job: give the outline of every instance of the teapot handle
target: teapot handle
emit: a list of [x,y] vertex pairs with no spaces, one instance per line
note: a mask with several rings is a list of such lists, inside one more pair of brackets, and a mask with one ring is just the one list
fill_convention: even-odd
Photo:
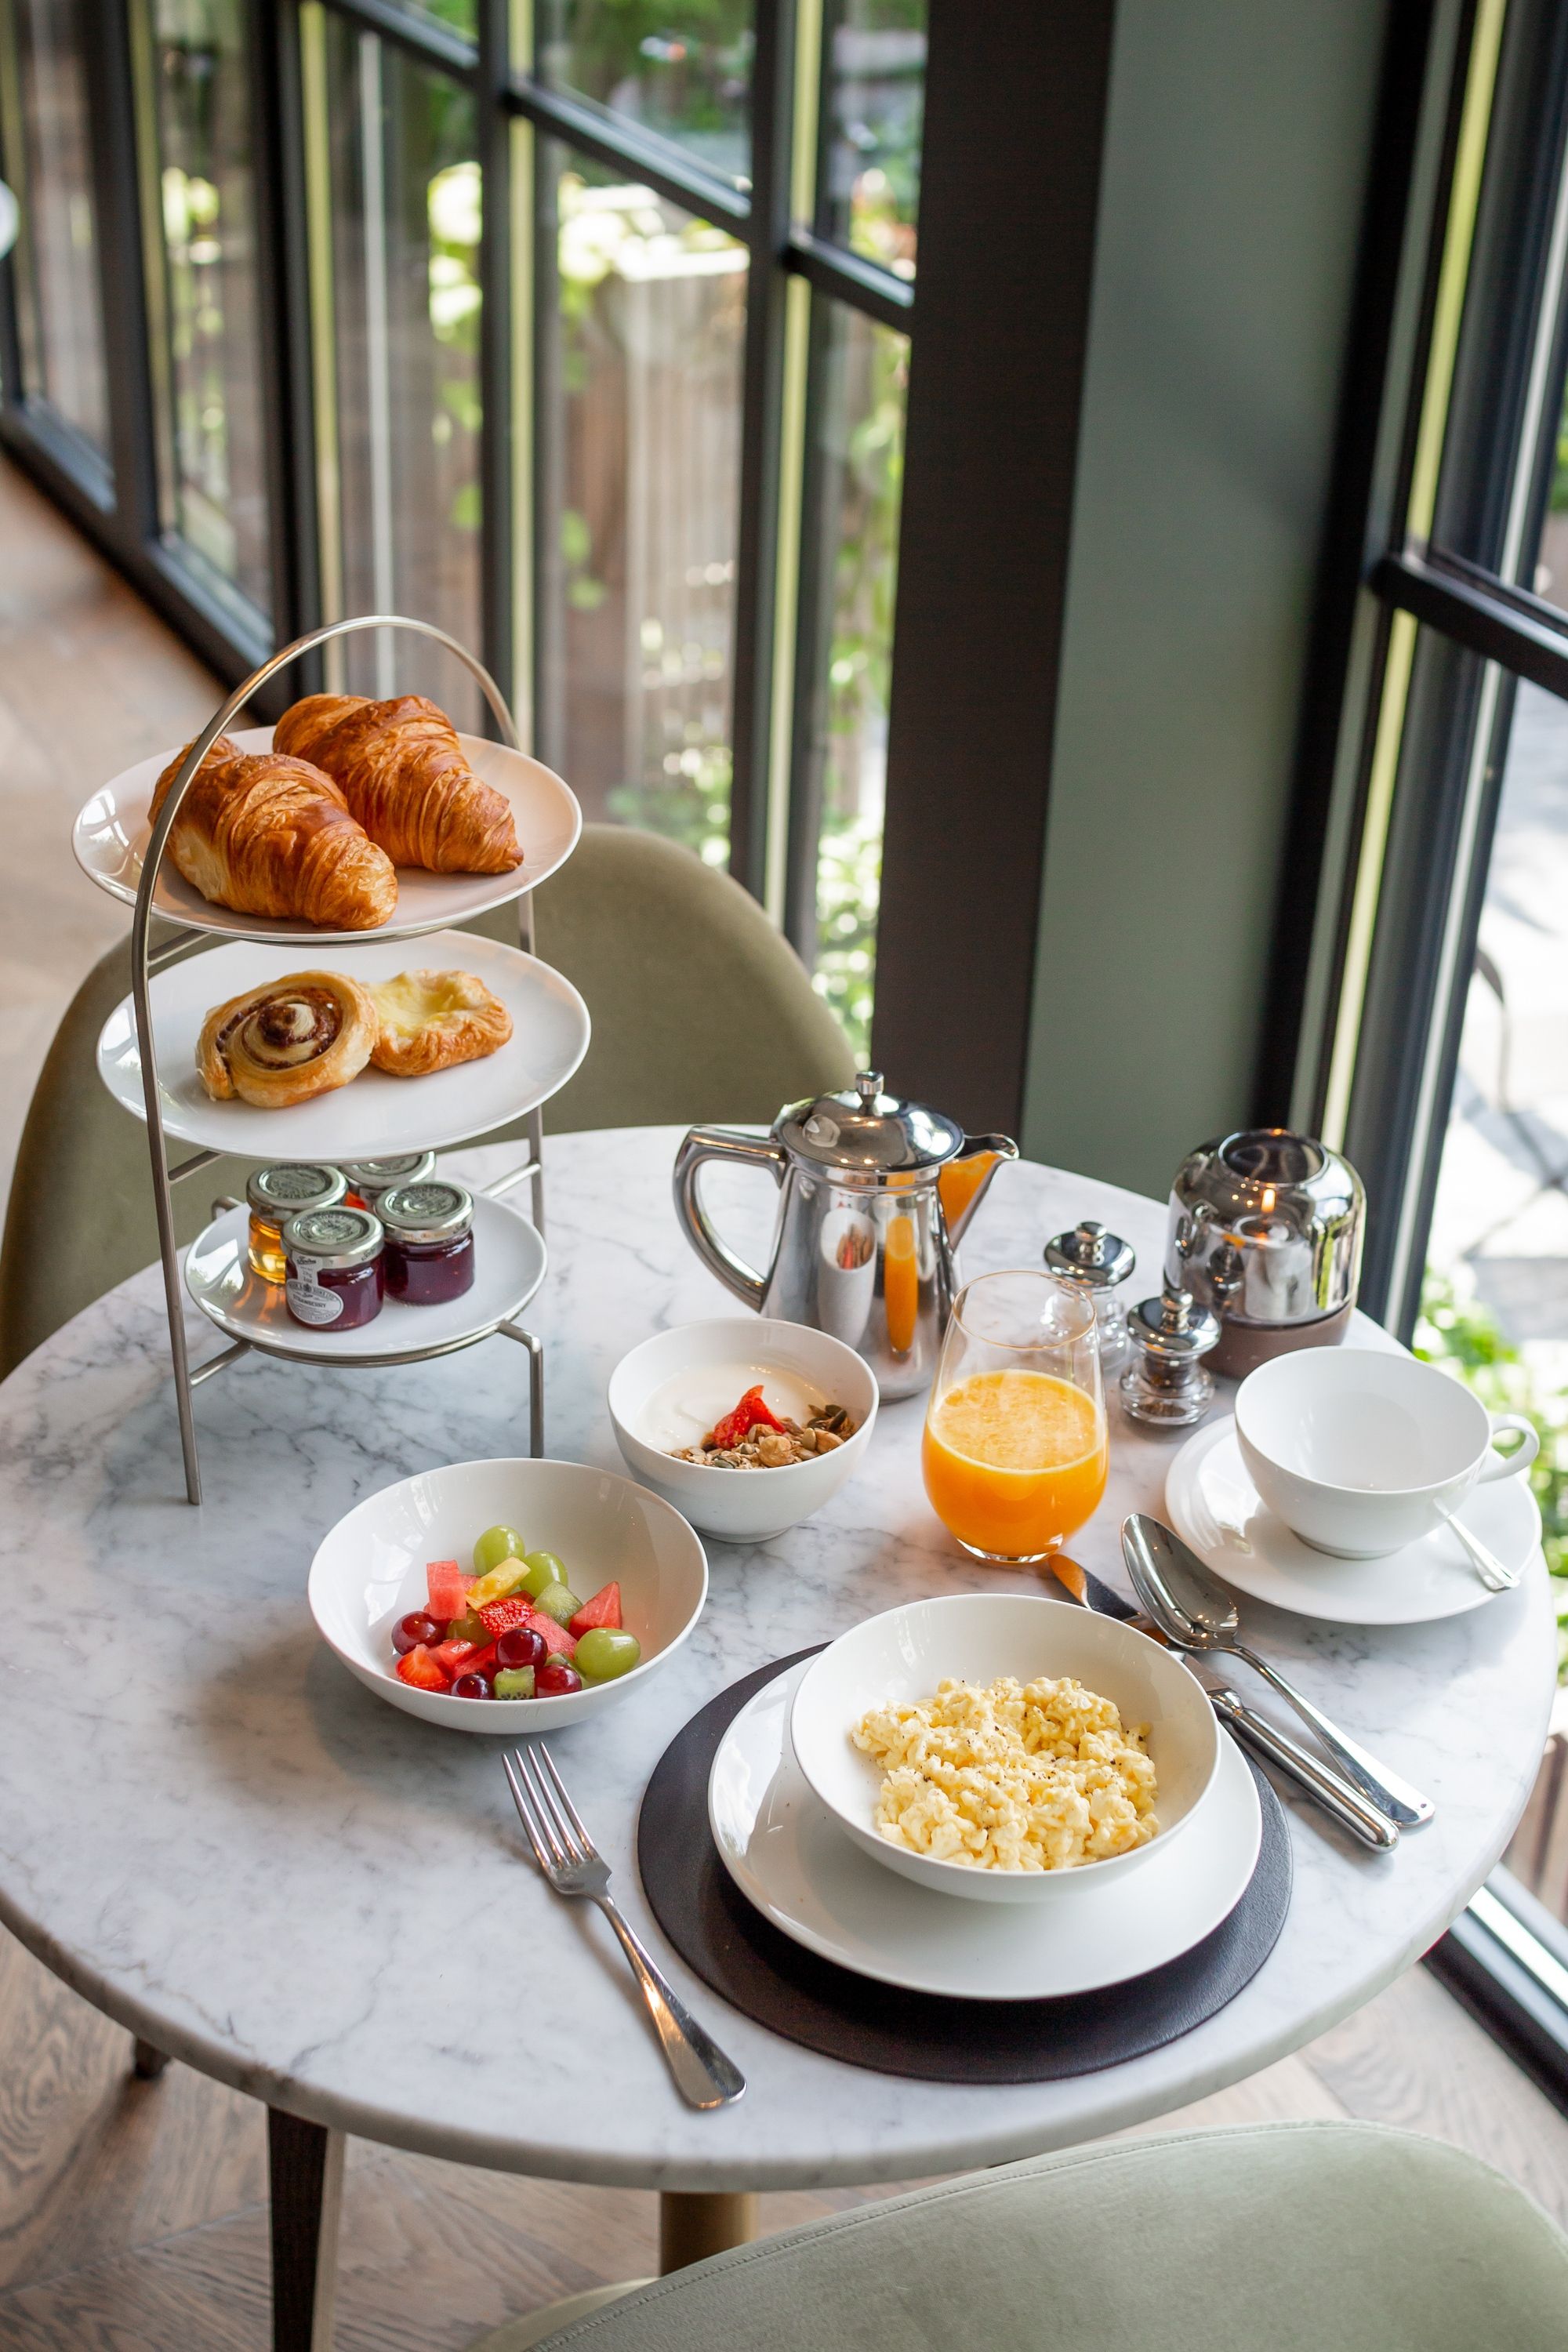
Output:
[[761,1312],[771,1276],[759,1275],[736,1255],[717,1234],[700,1199],[697,1179],[700,1168],[709,1161],[726,1160],[767,1169],[782,1187],[787,1162],[784,1148],[771,1138],[760,1138],[732,1129],[699,1128],[689,1130],[678,1152],[673,1177],[674,1205],[679,1222],[696,1253],[713,1274],[747,1306]]

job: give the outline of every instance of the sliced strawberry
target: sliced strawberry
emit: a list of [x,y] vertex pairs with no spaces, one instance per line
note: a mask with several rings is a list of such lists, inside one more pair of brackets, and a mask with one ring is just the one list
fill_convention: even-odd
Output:
[[418,1689],[445,1692],[449,1688],[448,1679],[432,1652],[424,1645],[417,1645],[396,1661],[396,1672],[399,1677]]
[[479,1616],[491,1638],[497,1638],[504,1632],[526,1626],[530,1620],[531,1605],[525,1596],[512,1595],[488,1604],[479,1612]]
[[428,1596],[428,1614],[439,1621],[447,1622],[461,1618],[466,1612],[466,1589],[468,1581],[455,1559],[432,1561],[427,1564]]
[[622,1630],[623,1624],[619,1581],[611,1581],[592,1597],[569,1621],[568,1630],[576,1638],[588,1631],[600,1628]]
[[540,1634],[552,1654],[570,1659],[574,1652],[575,1641],[571,1633],[545,1612],[531,1609],[526,1622],[530,1628]]

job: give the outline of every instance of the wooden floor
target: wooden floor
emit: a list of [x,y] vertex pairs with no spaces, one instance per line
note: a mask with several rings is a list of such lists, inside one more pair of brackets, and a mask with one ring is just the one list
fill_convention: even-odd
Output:
[[[175,2065],[153,2084],[132,2077],[129,2042],[0,1933],[0,2352],[264,2352],[268,2342],[264,2120],[259,2107]],[[0,1195],[33,1079],[60,1012],[92,960],[127,928],[123,915],[79,877],[68,855],[68,822],[93,786],[128,763],[189,733],[218,698],[215,682],[23,480],[0,466]],[[337,2340],[345,2352],[442,2352],[558,2295],[654,2268],[654,2199],[489,2175],[355,2143],[350,2152]],[[1360,2116],[1402,2125],[1466,2146],[1511,2175],[1568,2226],[1568,2125],[1433,1979],[1418,1969],[1353,2020],[1251,2081],[1152,2127],[1295,2116]],[[763,2228],[781,2228],[861,2199],[852,2192],[765,2198]]]

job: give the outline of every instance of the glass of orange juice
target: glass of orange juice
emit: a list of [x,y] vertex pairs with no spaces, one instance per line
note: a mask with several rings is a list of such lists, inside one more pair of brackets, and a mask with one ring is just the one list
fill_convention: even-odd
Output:
[[938,1516],[966,1551],[985,1561],[1018,1566],[1046,1558],[1090,1517],[1103,1496],[1108,1469],[1108,1436],[1093,1305],[1081,1290],[1042,1272],[1023,1270],[983,1276],[967,1285],[954,1303],[931,1396],[921,1453],[927,1495]]

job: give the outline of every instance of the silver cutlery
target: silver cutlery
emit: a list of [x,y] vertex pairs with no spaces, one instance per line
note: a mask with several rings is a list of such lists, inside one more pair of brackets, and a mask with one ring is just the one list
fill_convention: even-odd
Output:
[[1133,1514],[1124,1520],[1121,1532],[1124,1556],[1138,1597],[1174,1646],[1201,1654],[1236,1655],[1268,1682],[1310,1726],[1337,1766],[1373,1804],[1404,1830],[1430,1821],[1435,1811],[1429,1800],[1352,1740],[1268,1662],[1239,1641],[1237,1611],[1226,1590],[1212,1578],[1194,1552],[1170,1529],[1148,1515]]
[[1483,1583],[1489,1590],[1497,1592],[1514,1589],[1520,1581],[1521,1570],[1510,1570],[1454,1516],[1448,1516],[1443,1523],[1458,1539]]
[[689,2104],[700,2109],[714,2109],[739,2100],[746,2087],[744,2076],[687,2009],[662,1975],[609,1894],[610,1872],[582,1823],[542,1739],[532,1739],[501,1759],[517,1811],[542,1875],[558,1895],[593,1901],[611,1924],[638,1980],[676,2085]]
[[[1361,1793],[1356,1786],[1329,1764],[1322,1763],[1293,1738],[1246,1705],[1232,1689],[1205,1683],[1192,1670],[1205,1690],[1217,1717],[1237,1736],[1296,1782],[1351,1834],[1373,1850],[1390,1851],[1399,1843],[1400,1828]],[[1069,1558],[1058,1552],[1049,1564],[1058,1584],[1071,1600],[1097,1613],[1110,1615],[1169,1648],[1174,1646],[1150,1616],[1133,1610],[1115,1592]]]

